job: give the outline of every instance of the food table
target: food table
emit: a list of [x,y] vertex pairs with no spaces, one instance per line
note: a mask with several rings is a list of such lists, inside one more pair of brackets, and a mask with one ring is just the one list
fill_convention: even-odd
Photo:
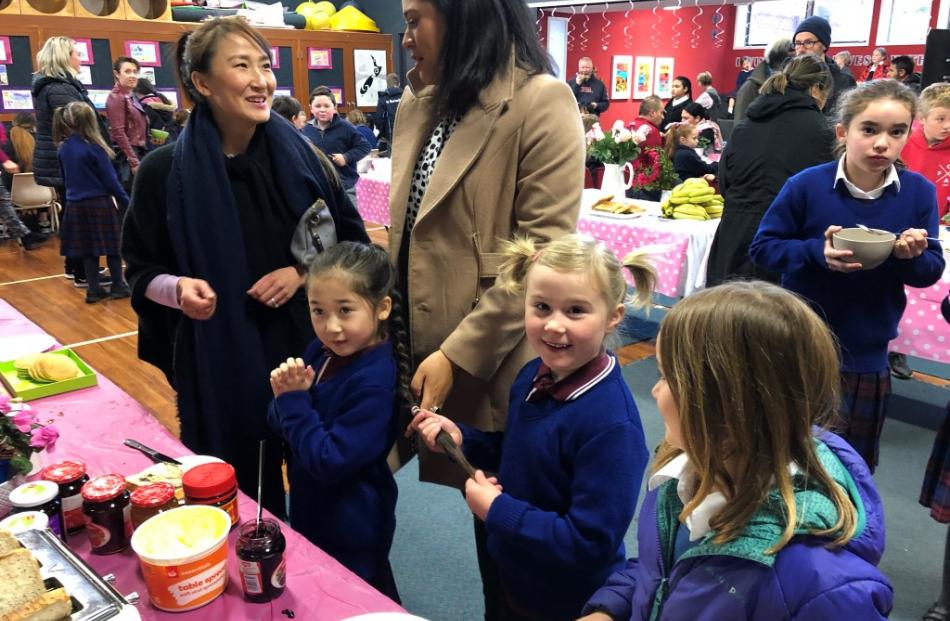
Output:
[[941,313],[941,303],[950,290],[950,232],[947,227],[941,227],[941,237],[946,265],[941,279],[932,286],[921,289],[906,287],[907,305],[898,326],[898,335],[890,344],[889,350],[944,364],[950,366],[950,328]]
[[[402,608],[381,594],[288,526],[282,527],[286,540],[287,588],[281,596],[269,603],[257,604],[244,602],[234,549],[238,528],[229,534],[228,585],[225,593],[208,605],[190,612],[166,613],[150,605],[137,558],[131,549],[109,556],[91,555],[88,539],[84,533],[71,537],[69,546],[101,575],[112,573],[116,576],[115,587],[122,594],[137,592],[141,598],[137,608],[143,619],[210,620],[264,620],[289,618],[283,611],[293,611],[296,619],[334,621],[371,612],[403,612]],[[38,453],[43,465],[62,459],[73,458],[84,461],[91,476],[113,472],[127,475],[138,472],[152,464],[147,457],[121,444],[125,438],[131,437],[167,455],[178,456],[192,454],[138,403],[103,375],[98,376],[98,386],[31,401],[30,405],[43,422],[52,419],[60,434],[53,453]],[[6,336],[46,333],[4,300],[0,300],[0,333]],[[256,503],[241,492],[239,496],[239,511],[244,520],[256,513]]]

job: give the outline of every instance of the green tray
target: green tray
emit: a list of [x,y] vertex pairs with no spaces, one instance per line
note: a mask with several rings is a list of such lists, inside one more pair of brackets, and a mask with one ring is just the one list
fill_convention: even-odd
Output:
[[37,382],[19,377],[12,361],[0,362],[0,380],[12,396],[21,398],[25,401],[37,399],[97,385],[97,375],[89,366],[70,349],[60,349],[48,353],[67,356],[73,360],[79,367],[81,375],[71,379],[57,382],[45,383]]

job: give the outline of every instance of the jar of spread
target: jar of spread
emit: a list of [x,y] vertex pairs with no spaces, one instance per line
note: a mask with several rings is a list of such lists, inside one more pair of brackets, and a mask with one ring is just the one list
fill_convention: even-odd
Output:
[[83,529],[85,524],[82,508],[81,488],[89,480],[85,466],[82,462],[71,460],[64,460],[45,467],[40,474],[41,478],[56,483],[59,487],[59,497],[62,504],[63,517],[65,529],[68,534],[74,534]]
[[269,602],[282,594],[286,583],[286,566],[284,555],[286,543],[278,522],[272,518],[262,518],[259,524],[255,521],[250,520],[244,523],[239,530],[239,536],[236,548],[245,599],[255,603]]
[[238,491],[235,469],[229,464],[221,462],[203,464],[192,468],[185,472],[182,478],[182,483],[186,504],[199,505],[210,505],[220,508],[228,513],[231,519],[232,528],[238,524],[240,520],[237,495]]
[[131,492],[130,496],[131,508],[131,520],[134,530],[149,518],[159,513],[178,507],[178,502],[175,496],[175,487],[167,482],[159,482],[140,487]]
[[126,488],[125,478],[118,474],[108,474],[95,477],[83,485],[81,492],[87,531],[93,553],[102,555],[120,552],[128,547],[132,531],[130,508],[130,495]]
[[65,540],[62,512],[62,504],[59,498],[59,486],[54,482],[42,480],[39,480],[22,484],[9,493],[9,499],[14,512],[31,511],[40,511],[48,516],[48,528],[60,538]]

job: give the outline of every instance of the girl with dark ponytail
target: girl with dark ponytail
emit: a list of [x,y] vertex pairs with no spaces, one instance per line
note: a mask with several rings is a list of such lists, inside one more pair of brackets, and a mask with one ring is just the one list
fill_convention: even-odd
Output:
[[312,325],[317,336],[301,358],[290,358],[271,372],[270,381],[274,396],[267,413],[270,426],[289,444],[290,518],[294,528],[387,596],[399,601],[388,558],[395,527],[396,484],[386,459],[396,436],[397,410],[409,405],[409,356],[395,273],[385,248],[343,241],[319,256],[310,267],[306,286]]

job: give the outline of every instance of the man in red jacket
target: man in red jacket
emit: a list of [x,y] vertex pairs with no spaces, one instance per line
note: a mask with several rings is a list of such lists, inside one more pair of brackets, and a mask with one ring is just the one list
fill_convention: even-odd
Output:
[[[647,157],[646,150],[652,148],[663,149],[663,138],[659,128],[664,118],[664,108],[662,100],[656,96],[650,96],[641,101],[638,117],[629,124],[629,129],[639,137],[638,144],[641,150],[641,155],[633,162],[635,174],[639,175],[649,167],[654,167],[654,160]],[[660,192],[656,191],[636,190],[632,189],[627,192],[627,197],[648,200],[659,200]]]

